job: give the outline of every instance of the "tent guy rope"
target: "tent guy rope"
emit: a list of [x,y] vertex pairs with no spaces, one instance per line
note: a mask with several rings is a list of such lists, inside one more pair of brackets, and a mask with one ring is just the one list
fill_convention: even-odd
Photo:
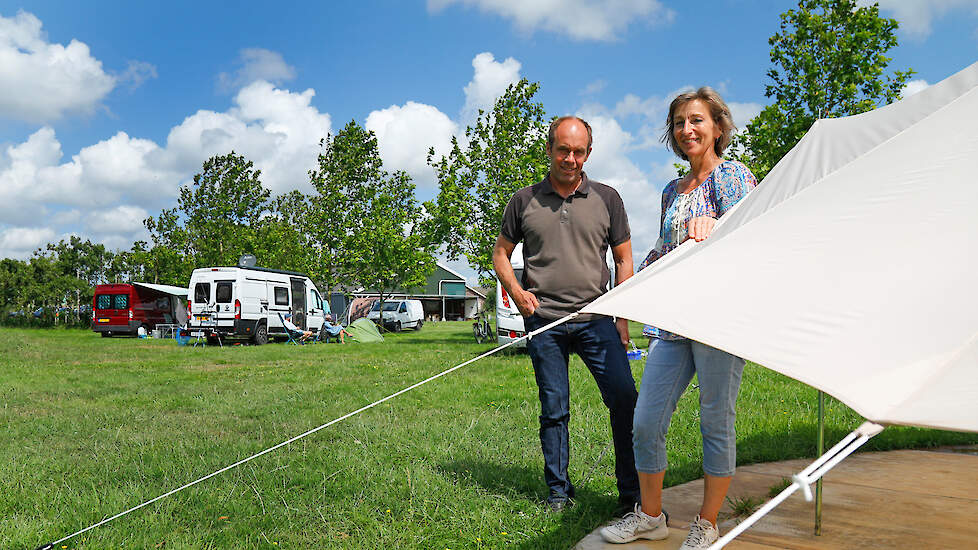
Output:
[[52,550],[56,545],[128,514],[227,471],[319,431],[323,429],[360,413],[466,366],[525,340],[529,340],[535,335],[578,317],[579,313],[573,313],[542,327],[506,344],[502,345],[414,384],[358,409],[291,438],[248,457],[140,504],[55,541],[38,546],[36,550]]

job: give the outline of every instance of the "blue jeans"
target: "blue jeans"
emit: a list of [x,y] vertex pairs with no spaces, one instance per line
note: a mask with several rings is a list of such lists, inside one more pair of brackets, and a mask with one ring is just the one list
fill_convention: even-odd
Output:
[[666,469],[667,463],[665,440],[671,418],[680,397],[696,373],[699,384],[700,424],[703,441],[703,470],[708,475],[725,477],[734,475],[736,460],[735,408],[745,361],[731,354],[692,340],[666,340],[652,338],[634,417],[634,444],[637,470],[644,473],[657,473]]
[[[609,409],[616,461],[615,469],[620,502],[637,502],[640,495],[632,444],[632,425],[637,394],[629,363],[614,323],[610,318],[603,317],[585,322],[569,322],[550,329],[532,338],[527,345],[534,369],[541,404],[540,437],[544,460],[544,476],[550,491],[550,500],[572,497],[575,489],[568,476],[569,446],[569,389],[568,366],[569,354],[572,350],[579,355],[596,381],[604,403]],[[525,326],[528,333],[552,322],[533,315],[525,319]]]

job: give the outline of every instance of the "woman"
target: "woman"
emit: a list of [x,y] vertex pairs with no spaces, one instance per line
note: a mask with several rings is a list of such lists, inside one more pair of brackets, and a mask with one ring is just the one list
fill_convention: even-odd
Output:
[[[634,419],[634,448],[641,489],[641,505],[618,522],[601,530],[602,537],[608,542],[623,543],[640,538],[656,540],[667,537],[666,517],[662,512],[662,485],[667,465],[665,439],[670,420],[680,397],[694,375],[698,376],[701,425],[704,449],[704,497],[699,515],[691,522],[689,534],[681,549],[689,550],[709,547],[718,537],[717,518],[734,473],[736,457],[734,424],[736,400],[745,360],[720,350],[653,327],[646,327],[651,340]],[[671,102],[664,139],[677,155],[691,164],[688,174],[669,183],[663,191],[659,242],[639,268],[645,267],[689,239],[700,241],[708,238],[718,218],[756,186],[756,179],[747,167],[739,162],[721,159],[722,151],[729,145],[734,128],[729,109],[717,93],[708,86],[680,95]]]

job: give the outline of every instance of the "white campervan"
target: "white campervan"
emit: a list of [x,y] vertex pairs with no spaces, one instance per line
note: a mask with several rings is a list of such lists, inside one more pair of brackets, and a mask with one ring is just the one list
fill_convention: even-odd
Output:
[[[499,344],[507,344],[524,336],[526,332],[524,320],[515,303],[497,279],[496,288],[496,324]],[[523,285],[524,258],[522,252],[523,243],[518,243],[514,249],[510,259],[517,280]],[[610,273],[608,290],[614,286],[616,268],[610,247],[605,257]],[[515,347],[526,347],[526,340],[515,345]]]
[[[526,331],[523,318],[514,301],[508,294],[501,284],[497,280],[496,287],[496,326],[499,344],[507,344],[524,336]],[[510,259],[517,280],[522,284],[523,278],[523,266],[522,243],[518,243],[514,249]],[[515,346],[526,347],[525,340]]]
[[[386,300],[383,305],[383,322],[385,327],[398,332],[405,328],[413,328],[419,331],[423,325],[424,315],[422,304],[420,300],[412,299]],[[381,317],[381,305],[379,300],[374,303],[367,317],[370,320],[378,324]]]
[[266,344],[270,337],[286,335],[281,318],[288,313],[292,313],[292,322],[300,329],[316,332],[321,329],[329,307],[310,278],[302,273],[258,267],[210,267],[195,269],[190,277],[188,300],[188,329],[192,336],[219,336],[223,338],[249,338],[257,345]]

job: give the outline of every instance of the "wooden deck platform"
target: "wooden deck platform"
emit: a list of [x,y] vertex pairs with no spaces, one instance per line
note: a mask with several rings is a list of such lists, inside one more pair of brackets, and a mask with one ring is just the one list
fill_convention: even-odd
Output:
[[[807,550],[854,550],[884,548],[913,549],[933,548],[978,549],[978,446],[929,450],[906,450],[876,453],[858,453],[846,459],[825,476],[823,490],[822,534],[814,537],[814,502],[808,502],[797,492],[727,547],[732,550],[802,549]],[[670,515],[670,537],[662,541],[637,541],[625,545],[605,544],[596,529],[576,545],[574,550],[599,550],[630,549],[666,550],[677,549],[685,538],[689,522],[698,511],[702,495],[702,479],[664,490],[664,504]],[[747,495],[767,502],[769,489],[807,467],[808,459],[738,467],[729,495],[733,500]],[[720,517],[721,534],[725,533],[740,520],[730,517],[730,510],[726,506]]]

